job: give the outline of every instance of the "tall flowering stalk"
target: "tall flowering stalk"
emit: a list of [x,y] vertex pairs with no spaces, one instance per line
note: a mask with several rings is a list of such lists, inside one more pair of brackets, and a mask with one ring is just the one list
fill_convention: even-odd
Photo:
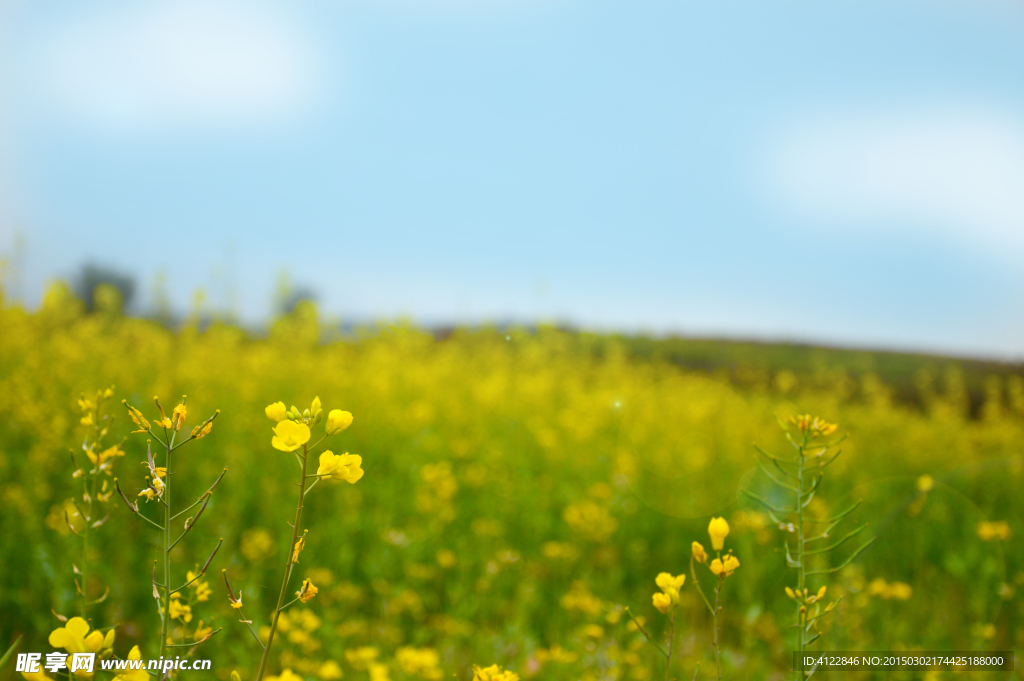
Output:
[[72,568],[76,575],[75,584],[80,603],[80,616],[85,619],[88,606],[100,603],[109,595],[109,587],[97,598],[90,600],[88,594],[89,564],[89,541],[92,530],[101,527],[109,518],[111,513],[107,513],[101,518],[96,518],[98,505],[102,509],[109,501],[114,491],[107,480],[112,474],[112,465],[115,459],[124,455],[119,443],[108,447],[103,444],[113,418],[103,412],[103,404],[113,396],[113,386],[104,390],[98,390],[92,399],[83,395],[79,398],[78,405],[82,413],[80,423],[88,429],[82,447],[86,462],[85,467],[80,467],[73,449],[71,455],[74,471],[71,477],[82,481],[82,492],[79,498],[72,501],[71,513],[65,506],[64,519],[69,529],[82,540],[81,567],[73,563]]
[[[708,532],[716,556],[708,565],[708,555],[702,544],[696,541],[692,542],[690,568],[695,586],[712,615],[713,631],[713,640],[718,680],[722,680],[721,663],[721,649],[719,637],[719,617],[722,611],[721,600],[722,589],[726,579],[740,566],[740,562],[732,553],[731,549],[723,557],[724,542],[730,531],[728,523],[723,517],[713,517],[709,523]],[[715,601],[713,606],[701,587],[695,567],[696,563],[706,564],[711,572],[717,579],[715,591]]]
[[265,411],[268,418],[275,422],[271,444],[277,450],[295,455],[299,468],[297,502],[293,522],[289,523],[292,529],[282,582],[277,603],[272,616],[266,642],[261,641],[250,621],[242,613],[242,592],[234,593],[225,570],[224,576],[230,602],[264,651],[254,680],[259,681],[264,678],[281,613],[298,600],[305,604],[317,595],[318,589],[309,579],[304,579],[291,600],[285,602],[295,565],[306,544],[307,530],[300,531],[305,496],[321,480],[341,480],[353,484],[363,477],[362,456],[346,453],[336,455],[328,449],[319,454],[317,472],[308,473],[310,455],[325,439],[346,429],[351,425],[353,418],[350,412],[334,409],[327,415],[324,435],[314,444],[310,446],[311,428],[324,420],[320,398],[316,396],[308,409],[300,411],[295,405],[288,410],[282,401],[266,406]]
[[665,676],[666,681],[669,681],[675,634],[675,629],[677,610],[680,603],[680,591],[686,580],[685,573],[675,576],[663,571],[656,576],[655,583],[661,590],[652,594],[652,603],[659,612],[669,617],[669,630],[666,636],[666,649],[659,646],[643,625],[642,621],[634,616],[630,609],[626,609],[636,627],[645,637],[666,659]]
[[[78,563],[72,562],[80,615],[72,618],[53,612],[63,625],[52,632],[47,641],[55,648],[63,648],[69,653],[91,652],[103,659],[113,656],[114,627],[90,631],[88,608],[104,601],[110,593],[108,586],[100,596],[89,598],[89,542],[91,534],[109,519],[111,512],[97,518],[103,512],[114,491],[108,480],[115,459],[124,455],[119,443],[106,447],[104,440],[108,434],[113,417],[104,413],[103,405],[113,396],[113,386],[104,390],[98,390],[93,398],[88,398],[83,394],[77,402],[81,411],[80,424],[86,427],[87,433],[81,446],[86,459],[81,467],[73,449],[70,456],[74,469],[71,477],[82,482],[81,494],[64,505],[63,518],[69,530],[81,540],[81,556]],[[91,674],[76,668],[70,656],[63,662],[69,677],[91,678]]]
[[[834,516],[826,518],[811,518],[806,513],[806,507],[816,495],[824,475],[824,469],[837,459],[842,450],[836,449],[846,436],[830,441],[826,439],[836,433],[838,426],[809,415],[801,415],[779,423],[796,452],[793,458],[779,458],[755,446],[760,457],[758,463],[762,471],[793,499],[793,508],[778,508],[748,490],[744,490],[745,494],[767,508],[770,517],[779,527],[796,536],[795,544],[784,538],[784,547],[787,565],[797,571],[797,588],[785,587],[786,595],[795,602],[796,647],[799,654],[796,669],[798,679],[808,678],[815,670],[805,670],[803,661],[806,648],[820,637],[817,621],[835,608],[838,599],[822,607],[827,587],[823,585],[815,590],[808,586],[808,578],[837,572],[847,566],[878,537],[873,537],[861,545],[839,564],[832,567],[809,569],[809,563],[815,556],[831,553],[867,528],[866,522],[835,540],[833,533],[840,523],[860,505],[860,500]],[[812,532],[814,526],[825,526],[824,531]]]
[[[143,464],[147,467],[146,486],[137,496],[157,503],[161,510],[159,522],[140,512],[139,501],[131,502],[114,479],[118,490],[131,512],[162,534],[161,550],[157,561],[161,566],[161,580],[157,581],[157,568],[154,564],[152,579],[152,595],[156,601],[161,623],[159,655],[164,658],[168,648],[194,648],[222,630],[206,626],[201,619],[189,632],[188,625],[193,621],[192,602],[208,600],[210,590],[207,583],[201,580],[223,542],[221,538],[201,569],[187,572],[184,583],[172,589],[171,550],[192,530],[210,502],[214,489],[223,478],[227,468],[195,502],[175,513],[172,504],[172,464],[174,452],[189,442],[203,438],[211,432],[213,422],[220,410],[192,429],[188,437],[177,440],[188,415],[184,395],[169,417],[160,404],[159,397],[153,399],[161,417],[151,424],[139,410],[123,401],[137,429],[132,434],[147,434],[151,439],[147,441],[147,459]],[[183,531],[174,539],[171,523],[198,506],[198,511],[183,522]],[[163,448],[162,466],[158,466],[152,451],[153,439]],[[183,602],[182,595],[189,588],[193,594]],[[177,629],[172,631],[172,626],[176,621]]]

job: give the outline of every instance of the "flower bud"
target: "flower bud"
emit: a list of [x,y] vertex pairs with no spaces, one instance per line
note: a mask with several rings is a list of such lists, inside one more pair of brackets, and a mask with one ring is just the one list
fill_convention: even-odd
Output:
[[278,423],[288,417],[284,403],[279,401],[267,406],[265,412],[268,418]]
[[327,417],[325,428],[327,435],[332,435],[348,428],[353,420],[352,414],[346,411],[339,410],[335,409],[330,411]]

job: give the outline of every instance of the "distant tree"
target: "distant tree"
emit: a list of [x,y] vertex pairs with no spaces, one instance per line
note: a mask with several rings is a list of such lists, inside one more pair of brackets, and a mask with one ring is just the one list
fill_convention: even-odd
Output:
[[273,303],[273,310],[276,315],[287,315],[292,313],[300,303],[305,302],[315,303],[318,295],[312,288],[304,286],[295,286],[287,270],[283,270],[278,273],[276,291]]
[[[136,289],[136,283],[133,276],[119,271],[109,266],[89,262],[81,266],[80,270],[73,280],[73,287],[76,294],[86,305],[90,312],[96,310],[98,305],[104,307],[109,305],[108,299],[112,296],[103,292],[114,288],[120,295],[121,308],[126,310],[130,308]],[[101,299],[96,298],[98,289]]]
[[315,303],[317,299],[317,293],[310,288],[300,287],[290,292],[287,297],[280,302],[278,312],[281,314],[291,314],[299,304],[303,302],[308,302]]

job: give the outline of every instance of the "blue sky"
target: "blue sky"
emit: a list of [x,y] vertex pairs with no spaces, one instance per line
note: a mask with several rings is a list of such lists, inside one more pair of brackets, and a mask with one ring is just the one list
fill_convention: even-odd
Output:
[[1024,72],[1024,8],[999,0],[640,2],[553,0],[392,0],[292,3],[223,1],[90,2],[60,7],[10,0],[0,7],[0,249],[10,255],[22,235],[18,289],[32,306],[48,282],[93,259],[135,273],[143,287],[162,272],[180,310],[203,288],[211,309],[230,309],[248,321],[267,316],[279,273],[317,292],[326,315],[350,319],[411,317],[421,323],[556,320],[594,329],[798,340],[1024,359]]

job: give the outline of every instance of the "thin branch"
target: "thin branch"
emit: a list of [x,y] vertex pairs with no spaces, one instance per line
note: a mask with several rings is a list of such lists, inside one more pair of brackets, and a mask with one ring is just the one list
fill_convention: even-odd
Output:
[[658,645],[631,611],[629,607],[626,607],[625,610],[634,623],[652,645],[663,655],[667,657],[667,653]]
[[193,504],[172,516],[171,520],[175,519],[200,503],[207,496],[211,494],[213,490],[220,482],[228,470],[226,465],[220,475],[208,489],[205,493],[198,498]]
[[819,462],[818,467],[820,468],[824,468],[828,466],[832,463],[842,454],[843,450],[839,449],[831,458],[826,461]]
[[207,506],[211,497],[207,495],[206,500],[194,518],[192,518],[188,521],[184,531],[167,549],[168,553],[188,534],[195,525],[197,521]]
[[858,500],[852,506],[833,517],[824,519],[804,518],[805,522],[817,524],[827,524],[842,519],[854,511],[862,502],[862,500]]
[[224,628],[218,628],[218,629],[205,636],[203,639],[191,643],[175,644],[167,644],[167,648],[179,648],[177,647],[187,648],[196,647],[207,640],[214,635],[220,632]]
[[804,551],[805,555],[810,555],[828,552],[838,547],[868,527],[868,523],[866,523],[853,530],[832,545],[825,548],[817,549],[810,551]]
[[695,587],[713,616],[715,615],[715,611],[701,588],[699,580],[697,577],[695,569],[695,559],[691,554],[690,564],[691,574],[693,578]]
[[772,512],[788,515],[797,511],[790,509],[779,509],[773,506],[768,502],[757,495],[744,488],[743,493],[764,506]]
[[770,473],[766,467],[758,460],[758,466],[765,475],[777,485],[795,493],[798,491],[796,487],[783,482]]
[[877,539],[877,536],[872,538],[862,545],[842,563],[835,567],[823,570],[808,571],[805,575],[827,574],[836,572],[847,566],[851,562]]
[[209,557],[206,563],[200,571],[190,580],[181,586],[173,590],[172,593],[178,592],[183,590],[202,577],[206,572],[214,557],[225,540],[221,537],[217,545]]

